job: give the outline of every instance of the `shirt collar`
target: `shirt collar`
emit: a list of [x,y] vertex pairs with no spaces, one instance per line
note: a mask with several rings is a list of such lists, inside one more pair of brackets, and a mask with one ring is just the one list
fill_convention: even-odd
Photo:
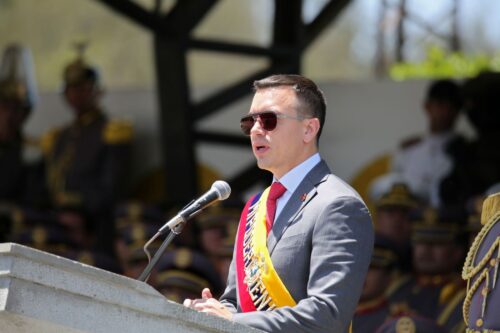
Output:
[[279,179],[274,178],[273,181],[279,181],[289,192],[293,193],[305,177],[321,160],[319,153],[316,153],[297,166],[295,167]]

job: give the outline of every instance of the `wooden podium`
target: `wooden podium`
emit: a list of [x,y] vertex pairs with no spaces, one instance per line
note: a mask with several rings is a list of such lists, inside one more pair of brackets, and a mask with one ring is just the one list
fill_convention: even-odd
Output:
[[148,284],[24,246],[11,243],[2,243],[0,247],[0,331],[4,333],[11,332],[69,332],[173,332],[177,333],[222,332],[255,333],[260,331],[225,320],[189,309],[168,300]]

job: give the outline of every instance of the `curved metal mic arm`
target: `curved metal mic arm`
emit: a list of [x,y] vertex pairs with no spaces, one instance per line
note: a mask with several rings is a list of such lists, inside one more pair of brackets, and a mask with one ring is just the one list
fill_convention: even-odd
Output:
[[[143,248],[149,261],[146,267],[139,277],[138,280],[146,282],[150,275],[153,268],[157,263],[164,252],[175,236],[180,234],[188,220],[196,216],[205,208],[218,200],[224,200],[229,197],[231,190],[230,186],[224,181],[219,180],[214,182],[210,190],[208,191],[196,200],[193,200],[182,209],[180,213],[167,222],[144,246]],[[148,248],[158,237],[166,233],[168,230],[168,235],[152,259],[150,254]]]
[[148,259],[148,264],[144,270],[138,278],[139,281],[147,282],[150,276],[152,270],[156,265],[159,260],[169,245],[175,237],[181,233],[187,221],[193,217],[198,215],[201,211],[201,210],[197,212],[186,217],[182,221],[178,223],[173,227],[169,227],[169,232],[167,236],[160,247],[156,252],[152,259],[148,248],[156,239],[164,233],[160,230],[144,245],[143,249]]

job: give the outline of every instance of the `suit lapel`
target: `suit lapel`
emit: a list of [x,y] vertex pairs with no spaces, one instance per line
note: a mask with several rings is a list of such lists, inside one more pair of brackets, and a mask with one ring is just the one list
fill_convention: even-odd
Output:
[[275,247],[288,227],[296,218],[302,210],[317,194],[317,185],[326,180],[327,175],[331,173],[326,163],[322,160],[309,172],[294,192],[285,206],[275,222],[267,240],[267,244],[270,255],[271,255]]

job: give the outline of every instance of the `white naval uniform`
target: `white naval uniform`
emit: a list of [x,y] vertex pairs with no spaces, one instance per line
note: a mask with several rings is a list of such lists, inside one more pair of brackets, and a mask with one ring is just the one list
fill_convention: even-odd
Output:
[[439,192],[439,187],[442,180],[446,176],[451,172],[453,165],[453,160],[444,152],[449,142],[457,137],[457,134],[450,132],[435,134],[429,134],[420,141],[408,147],[400,149],[395,153],[392,164],[392,170],[401,176],[415,194],[436,208],[440,203]]

